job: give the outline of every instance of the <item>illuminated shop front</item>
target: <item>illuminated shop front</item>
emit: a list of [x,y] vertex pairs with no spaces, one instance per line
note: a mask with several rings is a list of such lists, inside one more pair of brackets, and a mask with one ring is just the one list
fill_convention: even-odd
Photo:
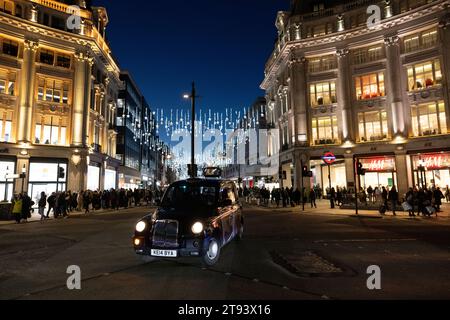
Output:
[[388,187],[390,188],[397,185],[395,158],[394,156],[375,156],[377,157],[365,158],[361,158],[357,160],[362,163],[363,167],[366,171],[365,175],[360,177],[360,186],[366,189],[370,186],[373,188],[378,187]]
[[104,190],[106,190],[115,189],[116,187],[117,174],[116,170],[108,169],[109,168],[105,169],[104,186]]
[[34,201],[39,200],[41,192],[45,192],[48,196],[54,192],[67,191],[67,160],[63,159],[45,160],[36,158],[36,159],[31,158],[28,171],[29,175],[29,182],[28,193],[33,200]]
[[445,188],[450,185],[450,152],[443,152],[441,153],[436,153],[424,154],[416,155],[412,156],[414,185],[420,187],[436,187]]
[[11,159],[7,158],[3,159],[0,159],[0,201],[11,201],[13,194],[14,183],[12,179],[6,179],[7,175],[11,175],[15,173],[15,168],[16,164],[15,159],[11,158]]
[[331,187],[338,188],[336,187],[342,188],[346,187],[347,183],[346,178],[346,171],[345,162],[342,158],[342,160],[338,160],[330,166],[326,165],[323,160],[311,160],[310,165],[313,173],[312,184],[315,186],[320,186],[325,194],[330,185],[331,180]]
[[101,171],[100,164],[96,163],[92,163],[88,166],[87,183],[87,189],[93,191],[100,190],[100,177]]

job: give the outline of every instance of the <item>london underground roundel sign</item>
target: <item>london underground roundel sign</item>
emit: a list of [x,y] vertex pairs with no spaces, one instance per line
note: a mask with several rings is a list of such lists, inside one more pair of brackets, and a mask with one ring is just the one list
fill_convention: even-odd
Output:
[[323,157],[322,158],[322,159],[325,163],[329,165],[333,164],[336,160],[336,156],[332,153],[330,152],[326,152],[328,153],[325,153]]

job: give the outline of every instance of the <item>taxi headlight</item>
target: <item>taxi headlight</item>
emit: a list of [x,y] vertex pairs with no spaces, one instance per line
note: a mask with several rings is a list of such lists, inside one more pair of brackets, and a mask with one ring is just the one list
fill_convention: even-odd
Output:
[[201,222],[197,222],[193,224],[191,230],[194,234],[199,234],[203,231],[204,227],[202,223]]
[[143,221],[141,221],[137,223],[136,226],[136,231],[138,232],[142,232],[144,231],[146,227],[146,223]]

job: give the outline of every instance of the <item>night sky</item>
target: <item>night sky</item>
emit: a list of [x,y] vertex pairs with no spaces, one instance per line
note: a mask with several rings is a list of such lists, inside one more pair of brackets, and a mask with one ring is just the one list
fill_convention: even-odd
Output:
[[276,36],[275,20],[277,11],[289,9],[289,0],[178,0],[174,1],[160,0],[138,0],[118,1],[96,0],[93,4],[106,7],[108,11],[110,22],[107,29],[107,36],[113,52],[122,70],[129,70],[153,109],[188,108],[190,104],[182,99],[182,94],[190,90],[191,82],[196,81],[198,94],[202,97],[198,102],[201,109],[222,110],[226,108],[246,108],[259,96],[265,93],[258,88],[263,79],[265,64],[273,49]]

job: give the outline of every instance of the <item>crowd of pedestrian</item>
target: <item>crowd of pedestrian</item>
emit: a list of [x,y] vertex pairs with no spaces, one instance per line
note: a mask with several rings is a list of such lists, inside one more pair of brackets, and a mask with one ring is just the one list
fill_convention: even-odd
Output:
[[[429,188],[411,188],[405,195],[400,196],[395,186],[377,186],[373,188],[370,186],[366,188],[361,188],[357,195],[359,203],[363,206],[374,206],[378,208],[381,215],[385,215],[387,211],[391,211],[393,215],[401,208],[412,216],[418,215],[429,216],[441,212],[442,200],[450,201],[450,189],[448,185],[443,192],[439,187],[433,186]],[[347,188],[338,186],[334,187],[327,187],[324,194],[320,185],[316,185],[311,188],[303,188],[303,197],[300,189],[288,188],[274,188],[270,190],[264,187],[239,188],[239,196],[244,198],[246,202],[264,206],[286,207],[290,206],[294,207],[303,204],[308,204],[313,208],[317,208],[316,200],[321,199],[327,199],[330,203],[331,208],[339,207],[346,204],[355,202],[354,190],[348,190]]]
[[49,218],[52,212],[55,219],[62,218],[68,218],[70,213],[75,212],[83,212],[87,215],[91,210],[95,211],[103,209],[118,210],[121,208],[125,209],[131,207],[155,204],[162,196],[164,192],[160,189],[121,189],[113,189],[102,191],[93,191],[89,190],[77,192],[66,191],[54,192],[49,195],[43,192],[33,201],[26,192],[14,195],[12,202],[12,214],[16,223],[27,222],[34,210],[34,207],[37,202],[37,208],[42,221]]

